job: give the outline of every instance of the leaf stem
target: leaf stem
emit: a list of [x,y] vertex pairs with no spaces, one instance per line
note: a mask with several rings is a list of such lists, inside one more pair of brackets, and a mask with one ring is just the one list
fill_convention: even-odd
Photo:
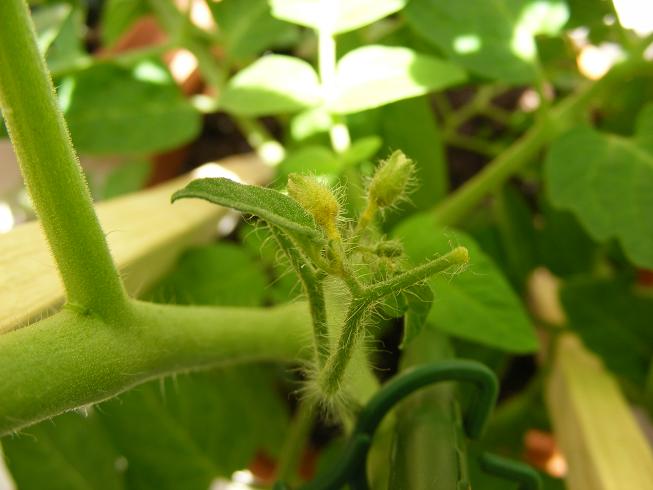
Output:
[[401,290],[418,283],[434,275],[442,272],[453,266],[461,266],[469,263],[469,253],[466,247],[459,246],[442,256],[427,262],[386,280],[369,287],[364,292],[367,302],[375,302],[387,295]]
[[359,338],[363,335],[363,326],[371,314],[376,303],[385,296],[397,292],[445,270],[452,266],[466,264],[469,259],[468,250],[464,247],[457,247],[449,253],[382,282],[366,288],[358,295],[352,298],[342,331],[338,343],[337,349],[332,353],[325,366],[319,375],[318,384],[323,395],[329,399],[333,398],[340,392],[345,372]]
[[25,182],[63,279],[69,305],[98,314],[107,319],[120,316],[126,303],[126,294],[112,259],[102,230],[98,221],[84,176],[72,144],[64,118],[57,104],[53,85],[38,47],[26,2],[22,0],[5,0],[0,3],[0,104]]
[[336,350],[329,358],[323,370],[319,373],[318,384],[321,392],[328,400],[334,398],[337,394],[341,392],[342,382],[348,364],[353,354],[355,345],[358,343],[358,338],[362,333],[362,327],[369,315],[370,305],[364,299],[354,298],[350,304]]
[[[324,103],[328,107],[332,101],[336,94],[336,69],[337,65],[336,44],[335,38],[331,28],[332,22],[325,22],[323,27],[319,28],[317,33],[318,39],[318,68],[320,77]],[[351,140],[349,132],[343,116],[332,114],[332,125],[329,131],[333,149],[339,154],[345,151],[351,146]],[[334,9],[331,0],[322,0],[321,4],[322,12],[326,19]]]
[[277,242],[288,258],[293,268],[299,277],[308,300],[312,321],[315,351],[318,367],[322,367],[330,355],[330,348],[329,333],[325,301],[322,280],[318,278],[317,273],[307,259],[290,239],[274,226],[269,226]]

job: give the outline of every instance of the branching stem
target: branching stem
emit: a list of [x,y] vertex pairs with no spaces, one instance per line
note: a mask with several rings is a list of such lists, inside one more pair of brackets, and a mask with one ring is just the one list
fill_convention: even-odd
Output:
[[387,295],[395,293],[412,285],[424,280],[453,266],[466,264],[469,259],[467,248],[458,247],[445,255],[389,279],[363,289],[361,293],[353,297],[350,304],[336,350],[331,355],[319,376],[318,383],[321,391],[327,399],[333,398],[340,392],[345,372],[359,338],[363,335],[363,326],[371,314],[377,302]]
[[301,282],[308,301],[312,320],[314,341],[317,363],[320,368],[324,365],[330,354],[329,333],[323,285],[323,281],[304,255],[292,241],[279,230],[271,226],[272,233],[280,247],[284,251]]
[[553,107],[540,117],[530,130],[526,133],[510,147],[489,163],[486,167],[434,208],[433,215],[438,225],[452,225],[457,223],[463,218],[487,195],[501,186],[504,182],[531,162],[542,148],[554,138],[566,130],[575,122],[591,100],[602,93],[616,81],[622,80],[636,72],[651,69],[651,64],[641,60],[641,53],[634,53],[632,59],[614,67],[610,72],[601,79],[585,86]]
[[34,31],[26,2],[22,0],[3,0],[0,4],[0,105],[26,184],[62,277],[69,304],[79,310],[99,315],[108,320],[120,316],[125,308],[126,296],[122,283],[112,260],[104,235],[94,211],[92,200],[80,165],[73,147],[64,118],[57,104],[54,89],[44,61],[38,50]]

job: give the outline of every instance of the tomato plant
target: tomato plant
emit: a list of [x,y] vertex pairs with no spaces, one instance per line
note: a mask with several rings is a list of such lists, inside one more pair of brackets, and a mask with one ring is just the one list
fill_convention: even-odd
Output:
[[[161,488],[324,488],[450,489],[471,488],[609,488],[607,481],[638,489],[653,476],[653,457],[623,400],[652,413],[653,299],[647,274],[653,267],[653,71],[651,61],[653,27],[634,16],[627,1],[255,0],[106,0],[102,2],[5,0],[0,3],[0,104],[4,136],[10,138],[31,202],[19,204],[19,188],[0,196],[4,209],[38,216],[65,290],[65,304],[53,312],[42,309],[16,323],[0,297],[0,432],[6,472],[18,488],[104,489]],[[132,192],[243,149],[257,154],[253,172],[272,171],[268,186],[249,185],[232,176],[194,178],[170,195],[172,208],[201,200],[239,212],[246,218],[218,241],[188,247],[157,284],[130,296],[115,262],[92,202]],[[609,439],[601,423],[629,426],[622,442]],[[108,159],[108,176],[87,165],[90,157]],[[0,276],[4,297],[17,279],[14,273]],[[601,456],[610,444],[622,445],[623,457]],[[502,387],[494,414],[490,416],[499,379]],[[134,199],[128,212],[146,213]],[[603,410],[586,408],[595,399]],[[12,257],[0,257],[9,271]],[[632,476],[632,460],[642,469]],[[14,231],[0,237],[10,244]]]

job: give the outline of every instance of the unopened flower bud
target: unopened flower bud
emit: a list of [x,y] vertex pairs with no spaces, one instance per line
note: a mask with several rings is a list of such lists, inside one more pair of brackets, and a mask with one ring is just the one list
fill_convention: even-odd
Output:
[[294,199],[307,211],[313,216],[317,224],[323,228],[330,239],[340,238],[336,226],[337,219],[340,212],[340,206],[335,196],[329,188],[314,177],[291,173],[288,178],[287,189],[290,196]]
[[369,187],[369,199],[375,203],[378,208],[386,208],[396,204],[405,197],[408,188],[415,171],[414,163],[402,152],[398,150],[391,154],[389,158],[381,163],[377,169]]
[[381,257],[388,257],[392,258],[399,257],[403,254],[403,247],[400,241],[392,240],[390,241],[384,241],[380,243],[376,246],[376,254]]

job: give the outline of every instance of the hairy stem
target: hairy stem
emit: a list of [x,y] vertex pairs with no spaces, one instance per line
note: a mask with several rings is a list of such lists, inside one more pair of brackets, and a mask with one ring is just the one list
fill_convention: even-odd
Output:
[[363,327],[377,302],[385,296],[399,291],[428,278],[453,266],[466,264],[469,259],[467,248],[458,247],[447,254],[389,279],[364,289],[352,299],[336,349],[328,360],[324,368],[320,373],[318,381],[322,394],[331,399],[340,392],[345,371],[353,353],[358,340],[363,334]]
[[96,316],[86,316],[75,311],[65,310],[36,324],[0,336],[0,436],[69,410],[108,399],[138,384],[167,374],[211,367],[229,363],[269,360],[296,362],[310,357],[310,332],[307,307],[304,302],[272,308],[238,308],[161,305],[130,301],[124,323],[107,328],[107,323]]
[[374,200],[368,198],[366,206],[363,212],[360,216],[358,222],[356,226],[355,233],[359,235],[372,223],[376,215],[378,208]]
[[352,301],[346,316],[343,328],[335,351],[328,360],[323,370],[319,373],[318,384],[322,395],[328,399],[332,399],[341,391],[344,375],[348,364],[352,356],[359,337],[362,333],[363,327],[371,309],[371,305],[363,299],[352,299]]
[[379,300],[385,296],[396,292],[418,283],[434,275],[442,272],[453,266],[461,266],[467,264],[469,260],[469,255],[468,250],[464,247],[457,247],[450,252],[438,258],[434,259],[405,272],[367,288],[364,294],[368,302],[374,302]]
[[317,362],[319,367],[323,366],[330,354],[329,332],[327,318],[325,299],[324,294],[322,280],[317,277],[317,273],[305,257],[299,250],[294,243],[275,227],[271,227],[272,232],[277,242],[288,258],[293,268],[299,277],[308,300],[312,321],[314,341]]
[[126,297],[122,283],[113,262],[102,230],[99,224],[82,170],[72,145],[66,124],[57,103],[53,86],[37,44],[27,5],[24,0],[3,0],[0,4],[0,105],[26,184],[62,277],[69,304],[79,309],[92,311],[106,319],[118,317],[124,309]]

